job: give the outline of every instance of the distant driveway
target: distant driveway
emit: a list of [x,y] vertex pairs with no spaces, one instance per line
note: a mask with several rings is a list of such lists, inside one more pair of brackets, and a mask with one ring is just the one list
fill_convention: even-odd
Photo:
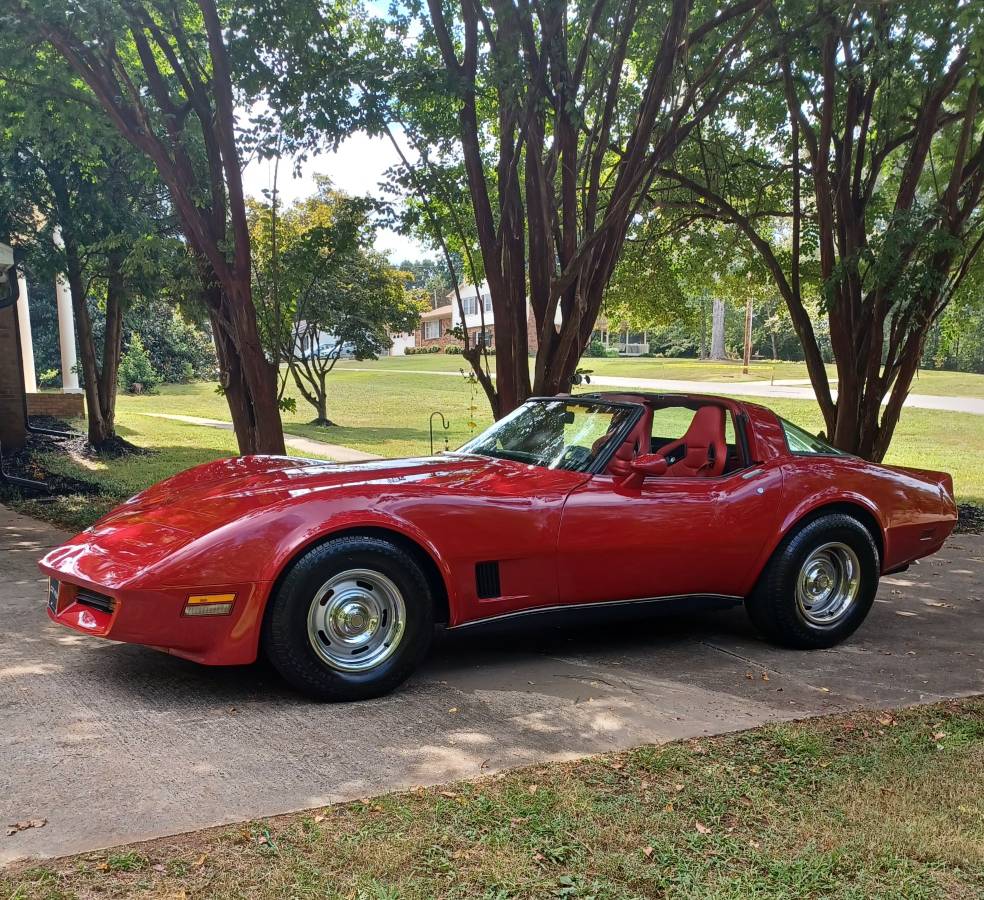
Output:
[[0,825],[42,818],[47,824],[0,838],[0,863],[24,856],[60,855],[411,787],[479,776],[503,768],[856,708],[913,704],[984,692],[984,536],[955,536],[939,556],[903,575],[884,579],[872,616],[853,641],[831,651],[806,653],[777,650],[754,637],[741,610],[679,619],[658,618],[581,630],[548,628],[447,637],[405,689],[381,700],[349,705],[315,705],[289,692],[265,666],[211,670],[148,649],[90,639],[49,623],[44,611],[46,589],[34,563],[43,550],[65,539],[60,531],[0,508]]

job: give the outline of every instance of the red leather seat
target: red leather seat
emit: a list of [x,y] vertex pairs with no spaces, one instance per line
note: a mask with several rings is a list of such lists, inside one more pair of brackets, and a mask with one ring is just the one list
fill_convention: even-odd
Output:
[[665,457],[676,455],[676,451],[684,450],[682,458],[671,464],[667,470],[667,475],[674,476],[715,477],[723,473],[727,460],[727,446],[725,438],[725,408],[708,404],[698,409],[683,437],[659,449],[658,455]]

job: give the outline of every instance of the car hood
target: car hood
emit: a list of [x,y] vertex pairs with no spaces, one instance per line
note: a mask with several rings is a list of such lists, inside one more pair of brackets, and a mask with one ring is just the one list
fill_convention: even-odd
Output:
[[555,473],[522,464],[476,456],[451,454],[440,456],[343,464],[289,457],[249,456],[220,460],[195,467],[156,484],[115,508],[85,531],[47,555],[40,564],[49,574],[59,573],[110,587],[121,585],[140,572],[145,572],[207,533],[248,520],[275,506],[296,502],[304,498],[361,497],[368,500],[413,484],[414,489],[450,493],[457,491],[522,493],[535,490],[532,483],[551,475],[572,477],[574,473]]

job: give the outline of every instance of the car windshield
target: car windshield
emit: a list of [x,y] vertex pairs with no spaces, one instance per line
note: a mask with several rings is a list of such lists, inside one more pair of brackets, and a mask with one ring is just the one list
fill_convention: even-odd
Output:
[[487,430],[462,446],[458,452],[507,459],[548,468],[587,472],[609,441],[605,438],[615,438],[635,415],[635,410],[631,407],[567,399],[530,400],[495,423]]

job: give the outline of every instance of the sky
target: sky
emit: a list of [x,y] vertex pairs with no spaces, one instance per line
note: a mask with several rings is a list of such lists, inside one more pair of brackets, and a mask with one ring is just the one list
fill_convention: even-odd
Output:
[[[303,163],[300,178],[294,178],[292,161],[281,160],[278,176],[278,191],[283,202],[288,203],[314,193],[314,174],[328,175],[336,188],[352,195],[370,195],[382,199],[383,194],[379,186],[384,172],[398,161],[398,157],[387,137],[371,137],[363,133],[357,133],[345,140],[335,153],[324,153]],[[434,256],[429,250],[413,240],[388,229],[381,229],[377,232],[376,249],[386,254],[392,263]],[[248,195],[262,200],[262,190],[272,188],[273,172],[273,160],[263,161],[251,161],[244,170],[244,189]]]

